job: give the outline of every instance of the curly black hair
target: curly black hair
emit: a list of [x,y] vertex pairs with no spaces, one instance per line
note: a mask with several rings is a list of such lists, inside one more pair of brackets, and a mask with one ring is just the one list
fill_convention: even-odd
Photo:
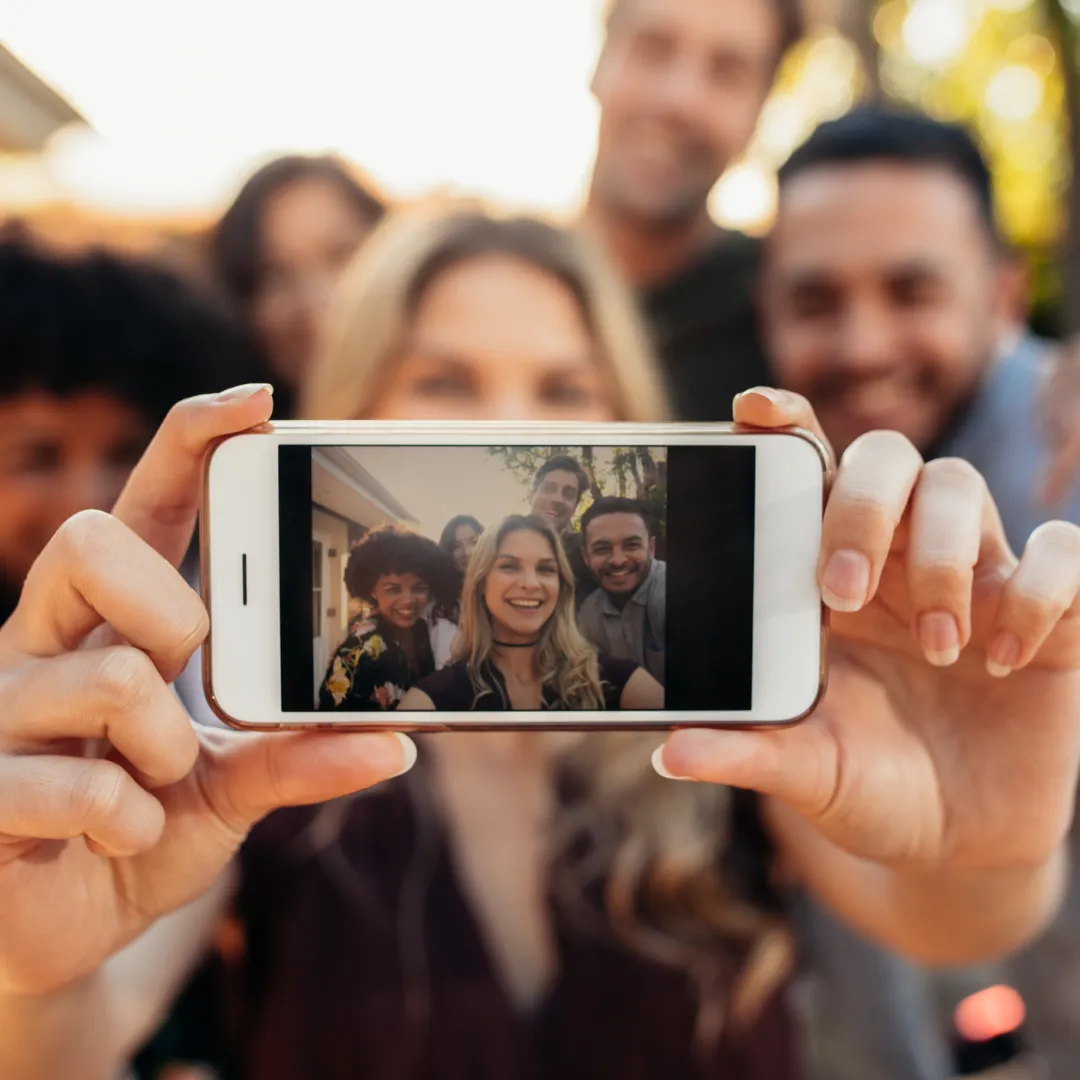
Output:
[[154,262],[97,250],[73,255],[56,253],[19,230],[0,238],[0,398],[11,398],[35,390],[62,396],[96,389],[116,395],[155,427],[174,402],[196,394],[216,391],[250,380],[257,367],[245,331],[222,307],[212,292]]
[[390,524],[372,530],[350,552],[344,574],[344,580],[351,598],[368,601],[379,578],[385,575],[413,573],[427,583],[437,607],[444,610],[451,610],[458,602],[461,577],[449,556],[431,540],[411,531]]

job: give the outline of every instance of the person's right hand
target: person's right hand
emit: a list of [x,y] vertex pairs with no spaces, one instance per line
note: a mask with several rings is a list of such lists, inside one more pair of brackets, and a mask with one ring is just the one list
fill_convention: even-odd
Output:
[[211,440],[267,422],[273,404],[268,388],[252,386],[181,403],[172,410],[134,472],[112,515],[88,511],[70,520],[55,536],[29,573],[18,608],[0,631],[0,994],[44,993],[85,976],[165,913],[200,895],[217,879],[254,823],[277,806],[315,803],[372,785],[403,771],[416,757],[409,740],[386,734],[246,734],[195,729],[169,685],[206,635],[208,622],[202,603],[175,569],[188,547],[199,505],[203,456]]

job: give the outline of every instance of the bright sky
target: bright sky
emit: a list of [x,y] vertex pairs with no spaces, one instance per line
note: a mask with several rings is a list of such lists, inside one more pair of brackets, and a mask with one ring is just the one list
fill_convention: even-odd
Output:
[[409,196],[447,183],[520,206],[559,209],[575,206],[588,175],[597,114],[587,87],[600,36],[600,0],[455,0],[308,0],[290,4],[251,0],[0,0],[0,36],[11,50],[74,103],[108,144],[70,137],[54,158],[62,179],[97,201],[131,209],[216,206],[231,193],[255,161],[284,150],[339,150],[360,164],[394,193]]
[[[79,108],[98,134],[62,132],[47,158],[48,186],[92,204],[120,211],[218,211],[255,165],[282,151],[339,151],[366,169],[392,196],[413,197],[437,187],[477,193],[517,208],[572,212],[581,200],[591,163],[598,113],[587,87],[601,40],[601,0],[174,0],[0,0],[0,40]],[[734,167],[718,188],[712,206],[721,223],[753,230],[767,225],[776,198],[770,172],[819,120],[851,105],[857,59],[848,43],[826,35],[810,52],[800,84],[774,96],[767,107],[749,162]],[[931,68],[949,63],[965,45],[984,3],[1008,9],[1029,6],[1033,0],[911,0],[901,37],[912,57]],[[1023,120],[1040,102],[1043,88],[1028,69],[1002,68],[987,87],[987,107],[1011,120]]]

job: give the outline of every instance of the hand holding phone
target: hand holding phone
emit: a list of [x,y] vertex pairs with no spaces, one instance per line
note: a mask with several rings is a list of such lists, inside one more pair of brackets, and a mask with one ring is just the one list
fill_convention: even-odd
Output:
[[207,690],[221,718],[236,727],[268,728],[669,728],[680,724],[788,724],[809,712],[821,691],[823,668],[822,606],[816,580],[826,456],[818,441],[800,432],[739,432],[730,426],[357,423],[276,425],[272,433],[244,435],[219,444],[207,463],[203,574],[214,627],[206,657]]
[[[781,732],[681,730],[672,735],[653,760],[665,775],[761,792],[770,830],[801,880],[841,916],[901,950],[916,948],[922,958],[953,965],[1019,948],[1050,918],[1060,897],[1063,838],[1073,816],[1080,751],[1076,709],[1080,693],[1080,528],[1059,520],[1036,529],[1019,559],[1010,549],[987,484],[970,464],[954,458],[925,462],[909,441],[893,431],[863,435],[846,452],[828,492],[818,576],[831,613],[829,687],[812,717]],[[817,425],[809,404],[796,395],[764,389],[737,398],[736,417],[747,423]]]
[[194,729],[168,684],[198,646],[207,624],[202,604],[174,568],[189,545],[199,502],[203,456],[212,439],[259,424],[270,415],[271,398],[264,388],[244,387],[227,395],[184,402],[171,412],[131,478],[112,516],[93,511],[71,519],[34,564],[16,612],[0,629],[0,995],[34,995],[67,985],[90,972],[167,912],[203,893],[228,865],[251,824],[278,805],[319,802],[374,784],[408,767],[416,753],[411,744],[389,735],[264,736]]

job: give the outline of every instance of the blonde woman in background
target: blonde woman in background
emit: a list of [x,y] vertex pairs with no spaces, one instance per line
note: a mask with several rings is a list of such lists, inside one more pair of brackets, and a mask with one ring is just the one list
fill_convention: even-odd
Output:
[[362,254],[346,272],[329,315],[321,360],[312,372],[301,401],[303,416],[325,419],[463,419],[603,421],[618,420],[657,421],[669,418],[666,395],[631,297],[597,251],[572,234],[531,218],[496,218],[468,206],[452,209],[436,202],[400,216],[373,234]]
[[[166,686],[206,630],[203,607],[167,564],[183,555],[195,520],[202,453],[211,439],[267,421],[272,399],[257,385],[182,404],[167,420],[111,516],[76,519],[39,559],[0,641],[0,1071],[19,1080],[100,1080],[141,1042],[208,939],[240,843],[237,922],[225,978],[229,1021],[215,1065],[247,1080],[344,1077],[789,1080],[798,1073],[784,994],[783,922],[772,885],[782,867],[864,933],[922,962],[957,963],[1009,950],[1039,929],[1056,905],[1080,747],[1075,721],[1080,643],[1069,618],[1080,579],[1080,532],[1058,523],[1037,534],[1017,564],[980,477],[959,463],[924,463],[894,432],[867,435],[841,465],[826,506],[820,583],[835,617],[830,691],[815,716],[788,731],[676,731],[647,767],[656,738],[625,734],[579,738],[524,732],[433,735],[421,745],[387,735],[312,733],[265,735],[194,731]],[[306,416],[648,420],[665,416],[664,400],[627,295],[589,248],[545,224],[452,210],[386,224],[347,273],[322,358],[304,397]],[[762,427],[818,426],[804,399],[763,388],[739,396],[735,418]],[[113,623],[130,645],[72,651],[100,618]],[[71,749],[75,738],[108,736],[131,768]],[[413,772],[362,797],[298,809],[374,785],[414,766]],[[575,675],[572,694],[596,694]]]

